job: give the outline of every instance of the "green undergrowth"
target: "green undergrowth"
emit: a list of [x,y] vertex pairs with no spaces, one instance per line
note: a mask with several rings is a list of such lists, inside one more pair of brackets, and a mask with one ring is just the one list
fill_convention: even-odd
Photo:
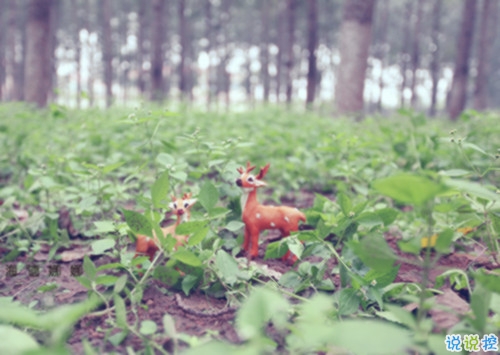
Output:
[[[87,302],[50,309],[29,309],[8,297],[0,299],[0,336],[11,340],[0,344],[0,353],[69,353],[65,344],[75,324],[86,313],[106,319],[98,331],[104,333],[104,343],[119,347],[127,337],[140,337],[146,353],[168,353],[161,344],[166,338],[171,340],[171,353],[262,353],[401,354],[407,351],[422,354],[446,354],[445,334],[498,334],[500,327],[500,272],[480,267],[446,270],[432,285],[429,274],[443,255],[481,248],[494,266],[499,261],[500,197],[498,193],[500,133],[497,113],[465,112],[455,124],[403,110],[388,117],[372,116],[361,122],[269,107],[238,113],[211,113],[150,107],[104,110],[73,110],[55,105],[41,112],[18,105],[4,105],[0,109],[0,239],[4,252],[3,263],[15,264],[18,271],[28,267],[15,259],[24,252],[30,261],[43,247],[49,246],[49,262],[60,260],[60,247],[70,248],[76,239],[89,247],[93,256],[106,255],[112,262],[98,266],[87,255],[83,260],[83,275],[77,279],[88,291]],[[269,162],[268,186],[259,196],[278,203],[282,197],[314,202],[305,210],[308,224],[314,227],[268,245],[265,258],[278,258],[290,250],[301,258],[293,268],[278,277],[262,264],[248,264],[240,254],[243,230],[236,169],[250,161],[260,167]],[[186,297],[195,292],[226,299],[229,307],[237,307],[234,325],[243,343],[236,345],[223,342],[218,334],[195,337],[176,331],[174,318],[165,312],[161,325],[137,317],[145,289],[153,278],[161,281],[163,293],[182,292]],[[192,220],[179,226],[176,233],[190,235],[187,244],[175,251],[173,237],[161,238],[162,250],[152,262],[127,250],[137,234],[160,235],[159,227],[172,196],[188,192],[199,200],[192,210]],[[447,282],[468,294],[470,308],[451,329],[437,334],[429,311],[436,308],[435,297]],[[398,249],[416,256],[413,261],[423,281],[416,283],[395,282],[402,258],[386,243],[385,235],[399,236]],[[85,354],[102,353],[104,348],[94,349],[87,338],[81,341]],[[438,235],[433,249],[422,249],[422,238]],[[63,212],[70,215],[73,229],[60,224]],[[332,283],[332,275],[340,276],[340,288]],[[277,337],[264,331],[271,323]],[[416,304],[414,313],[402,306]],[[50,284],[40,292],[55,292]],[[40,342],[40,333],[49,335]],[[472,232],[460,233],[465,226]]]

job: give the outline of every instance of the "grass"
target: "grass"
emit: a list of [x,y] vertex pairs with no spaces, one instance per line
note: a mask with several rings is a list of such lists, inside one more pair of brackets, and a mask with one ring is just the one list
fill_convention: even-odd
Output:
[[[224,299],[237,308],[235,327],[244,344],[236,345],[213,339],[195,340],[175,332],[175,322],[169,314],[163,315],[163,336],[173,339],[173,352],[263,353],[277,351],[297,353],[324,351],[340,355],[342,348],[356,354],[400,354],[410,349],[417,353],[445,353],[445,332],[435,332],[429,312],[440,307],[431,302],[447,279],[458,289],[468,289],[470,310],[448,334],[498,334],[500,327],[499,291],[500,277],[497,269],[478,267],[444,272],[433,285],[430,275],[442,257],[456,251],[468,253],[474,245],[484,246],[487,257],[498,265],[500,221],[498,188],[500,139],[497,113],[465,112],[457,123],[429,119],[418,113],[402,110],[390,117],[374,116],[360,122],[268,107],[246,112],[214,114],[186,109],[174,112],[158,107],[77,111],[54,105],[42,113],[19,105],[1,105],[0,112],[0,234],[4,263],[14,263],[19,271],[27,265],[15,259],[23,252],[29,261],[46,244],[50,249],[49,260],[58,260],[60,248],[74,245],[68,228],[60,227],[61,209],[68,210],[82,243],[91,247],[93,257],[104,255],[114,261],[98,267],[88,256],[83,258],[84,274],[77,279],[88,291],[88,300],[78,304],[34,311],[5,296],[1,301],[0,325],[13,341],[3,349],[10,354],[17,345],[63,352],[73,326],[83,315],[106,316],[105,340],[118,347],[127,336],[139,337],[147,351],[166,352],[156,340],[159,332],[155,322],[136,318],[144,292],[152,278],[160,280],[170,292],[200,293]],[[305,212],[313,229],[267,245],[266,257],[277,258],[289,249],[304,259],[276,280],[267,276],[265,270],[248,264],[239,256],[242,234],[235,169],[249,161],[260,167],[270,161],[268,198],[277,202],[285,195],[315,194],[314,202]],[[162,251],[152,263],[126,250],[135,233],[151,234],[168,208],[168,195],[189,192],[198,197],[191,222],[181,225],[183,233],[191,235],[187,246],[173,252],[171,239],[162,240]],[[405,252],[416,257],[411,260],[421,274],[421,282],[403,284],[395,282]],[[269,322],[284,341],[278,345],[264,329]],[[399,234],[398,251],[393,250],[384,237]],[[436,234],[434,249],[422,248],[422,239]],[[51,334],[40,344],[33,340],[40,330]],[[96,351],[84,338],[82,345],[88,355]],[[403,305],[416,304],[416,313],[410,313]],[[340,276],[340,288],[331,281],[334,275]],[[456,231],[467,226],[474,232],[465,234]],[[135,314],[134,323],[126,318],[128,312]],[[137,265],[145,268],[138,274]]]

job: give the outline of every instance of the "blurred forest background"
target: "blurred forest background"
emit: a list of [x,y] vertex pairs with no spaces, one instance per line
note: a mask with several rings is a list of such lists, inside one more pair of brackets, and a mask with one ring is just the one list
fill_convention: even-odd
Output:
[[445,114],[455,120],[466,107],[478,110],[499,108],[500,102],[500,46],[497,23],[499,8],[496,0],[151,0],[0,0],[0,101],[27,101],[43,107],[52,102],[79,108],[116,105],[135,105],[142,100],[184,102],[208,109],[246,107],[259,103],[303,103],[309,107],[326,107],[337,113],[363,113],[407,107],[430,115]]

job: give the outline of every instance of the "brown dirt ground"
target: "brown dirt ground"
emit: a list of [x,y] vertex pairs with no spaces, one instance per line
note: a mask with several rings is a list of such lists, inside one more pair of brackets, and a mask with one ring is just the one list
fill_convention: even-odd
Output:
[[[196,291],[187,298],[183,293],[169,292],[159,280],[152,280],[144,290],[143,307],[138,310],[137,319],[130,311],[127,316],[129,324],[137,320],[153,320],[158,325],[158,335],[163,333],[163,315],[167,313],[174,317],[176,332],[198,337],[210,335],[234,343],[241,342],[234,327],[235,309],[227,307],[226,300],[213,298]],[[49,309],[58,305],[75,303],[87,298],[87,290],[71,275],[70,268],[79,261],[58,262],[61,268],[61,276],[51,277],[42,262],[39,277],[30,276],[25,268],[16,276],[10,278],[7,274],[7,264],[2,265],[5,271],[0,274],[0,296],[9,296],[26,305],[36,301],[34,309]],[[104,330],[106,326],[106,316],[92,317],[86,316],[76,323],[74,331],[68,341],[68,345],[74,355],[83,353],[81,340],[86,337],[94,347],[106,353],[110,352],[125,353],[128,346],[140,351],[143,346],[142,340],[131,334],[117,347],[108,342],[104,343]],[[498,267],[480,245],[476,248],[443,256],[430,274],[430,282],[432,286],[437,275],[451,268],[465,270],[471,267],[483,267],[490,270]],[[422,273],[420,269],[412,264],[419,256],[402,253],[397,246],[398,235],[387,234],[386,239],[389,244],[400,257],[409,262],[400,262],[401,266],[395,282],[419,282]],[[448,283],[441,288],[443,294],[437,297],[437,302],[447,306],[460,314],[468,312],[468,294],[455,292]],[[270,231],[260,245],[258,263],[265,264],[269,269],[282,274],[291,268],[279,260],[263,260],[263,256],[269,240],[277,239],[276,233]],[[436,331],[448,329],[458,322],[458,317],[448,312],[434,311],[430,313],[436,324]],[[304,192],[296,199],[289,195],[283,199],[284,203],[304,208],[311,206],[315,195],[310,192]],[[175,345],[170,338],[154,338],[157,343],[162,344],[165,349],[172,350]],[[281,347],[284,343],[283,336],[274,331],[272,327],[268,327],[267,332]],[[38,292],[37,288],[49,282],[56,282],[57,288],[48,292]],[[113,262],[109,256],[102,256],[92,260],[98,265]],[[328,275],[338,290],[340,286],[339,275]],[[11,265],[17,262],[28,262],[27,257],[21,254]],[[329,270],[335,266],[336,260],[332,258],[329,262]],[[6,254],[8,250],[0,248],[0,258]],[[184,348],[185,344],[181,342],[178,346]],[[410,310],[416,306],[408,305]],[[309,261],[318,261],[311,257]]]

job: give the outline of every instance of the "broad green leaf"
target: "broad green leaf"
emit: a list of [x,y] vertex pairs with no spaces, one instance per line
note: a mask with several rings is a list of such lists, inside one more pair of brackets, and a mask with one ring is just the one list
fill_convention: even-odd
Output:
[[187,178],[187,173],[183,171],[170,171],[170,176],[173,178],[182,182],[185,182]]
[[354,219],[361,225],[367,228],[372,228],[383,224],[383,220],[381,219],[379,215],[373,212],[363,212],[358,216]]
[[356,291],[352,288],[345,288],[336,293],[336,298],[339,305],[339,311],[338,309],[339,314],[344,315],[349,315],[354,313],[358,311],[360,303],[360,298]]
[[373,269],[382,271],[386,270],[387,271],[392,268],[396,258],[396,256],[383,237],[375,234],[371,234],[364,238],[359,242],[351,241],[347,242],[348,245],[361,260],[368,266]]
[[499,269],[496,269],[496,273],[492,272],[493,273],[487,273],[482,269],[481,269],[474,274],[474,279],[478,282],[485,288],[496,293],[500,294],[500,276]]
[[177,335],[174,318],[170,315],[166,313],[163,317],[162,319],[164,331],[165,335],[170,338],[176,338]]
[[397,217],[399,213],[398,211],[392,208],[385,208],[377,210],[374,212],[380,217],[383,222],[384,226],[387,226],[393,223]]
[[93,222],[96,227],[95,233],[96,232],[97,234],[106,233],[110,233],[115,231],[117,229],[116,228],[113,221],[109,220],[106,220],[102,221],[97,221]]
[[460,169],[449,169],[451,170],[446,170],[438,172],[442,175],[452,177],[462,176],[470,174],[471,172],[466,170]]
[[158,208],[167,207],[167,202],[166,202],[168,194],[170,188],[169,179],[169,171],[164,171],[158,178],[154,183],[151,188],[151,197],[154,208]]
[[283,242],[285,241],[283,239],[275,242],[269,243],[266,249],[264,259],[279,258],[285,255],[288,250],[289,250],[287,244]]
[[114,247],[116,243],[114,239],[109,238],[105,238],[105,239],[96,240],[91,243],[92,250],[92,254],[96,255],[100,255],[104,253],[105,251]]
[[218,201],[219,197],[219,194],[216,188],[212,183],[210,180],[206,180],[206,181],[202,187],[198,195],[198,199],[201,204],[205,209],[205,210],[209,212],[215,205]]
[[156,161],[161,164],[167,168],[170,168],[175,162],[175,160],[172,155],[165,153],[161,152],[156,158]]
[[189,221],[179,224],[176,228],[175,233],[178,235],[188,235],[200,231],[198,230],[202,230],[205,226],[207,222],[205,221]]
[[337,196],[337,201],[340,206],[343,213],[348,218],[352,210],[352,203],[348,196],[344,193],[339,193]]
[[357,355],[373,355],[404,354],[409,347],[413,344],[412,337],[412,333],[408,330],[392,324],[380,321],[372,320],[346,320],[342,322],[337,322],[330,326],[331,336],[329,344],[340,347]]
[[215,263],[217,268],[220,272],[223,280],[230,285],[232,285],[237,282],[240,271],[238,267],[238,264],[234,258],[226,252],[222,250],[218,250],[216,254],[216,258]]
[[185,295],[189,295],[190,292],[194,286],[198,283],[199,279],[199,277],[195,275],[193,275],[187,274],[183,279],[181,285],[182,289],[185,294]]
[[453,230],[448,228],[439,234],[435,243],[435,248],[438,252],[443,253],[449,253],[450,251],[450,247],[452,243],[454,235],[454,231]]
[[171,255],[173,256],[171,257],[187,265],[194,266],[194,267],[201,266],[202,264],[199,258],[192,252],[188,250],[184,249],[179,249],[178,251]]
[[[481,333],[485,333],[485,328],[488,317],[489,309],[491,298],[491,291],[479,283],[475,288],[471,295],[471,299],[470,306],[473,313],[474,317],[471,321],[475,326],[476,330],[477,330]],[[497,280],[497,285],[499,285],[498,281],[500,281],[500,276]]]
[[148,236],[153,237],[152,232],[152,227],[151,223],[148,218],[141,214],[137,212],[130,210],[122,210],[127,224],[134,233]]
[[102,172],[103,174],[107,174],[116,169],[120,167],[125,163],[123,162],[118,162],[116,163],[110,164],[105,166],[102,168]]
[[468,194],[485,199],[489,201],[493,201],[500,202],[500,195],[496,194],[494,191],[490,190],[483,186],[475,182],[465,180],[453,179],[449,179],[445,181],[448,186],[455,189]]
[[366,281],[371,282],[375,281],[374,286],[378,288],[383,288],[391,284],[395,279],[399,271],[400,265],[391,268],[387,270],[381,270],[383,271],[373,269],[369,270],[367,274],[363,277]]
[[141,322],[139,332],[144,335],[150,335],[155,333],[157,329],[157,324],[153,321],[149,320],[145,320]]
[[283,329],[287,323],[289,310],[290,306],[287,300],[277,292],[266,288],[255,288],[250,294],[240,308],[236,316],[236,328],[239,334],[242,339],[252,339],[262,334],[264,328],[270,320],[274,325],[278,330]]
[[96,274],[97,270],[94,264],[88,256],[89,255],[85,255],[84,257],[83,264],[83,269],[86,276],[86,277],[92,281],[94,281],[96,277]]
[[190,246],[196,245],[200,243],[207,235],[209,231],[210,230],[208,226],[202,227],[204,228],[199,229],[190,236],[187,243]]
[[228,223],[225,228],[228,230],[232,232],[235,232],[239,230],[244,227],[244,223],[242,222],[236,221],[232,221]]
[[433,181],[426,177],[422,176],[406,174],[399,174],[381,179],[375,181],[372,186],[379,192],[393,199],[401,202],[419,206],[432,199],[447,189],[441,184]]
[[28,333],[20,330],[9,325],[0,324],[0,354],[5,354],[20,355],[33,350],[39,349],[39,345],[37,341]]
[[123,330],[121,331],[116,333],[108,337],[109,342],[115,346],[117,346],[121,344],[124,341],[128,334],[128,330]]

